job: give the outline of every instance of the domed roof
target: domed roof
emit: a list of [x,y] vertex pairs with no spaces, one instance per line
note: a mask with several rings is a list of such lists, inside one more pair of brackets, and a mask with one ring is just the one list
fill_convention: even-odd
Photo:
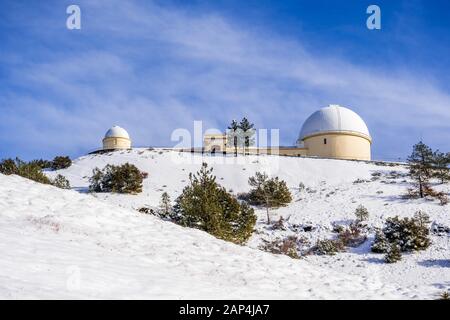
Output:
[[360,134],[366,136],[370,141],[371,138],[366,124],[358,114],[347,108],[337,105],[331,105],[320,109],[307,118],[301,129],[298,142],[302,142],[306,137],[322,133],[333,132],[344,132]]
[[115,125],[117,126],[114,126],[107,131],[105,135],[105,138],[113,138],[111,137],[118,138],[123,138],[130,139],[128,134],[127,131],[119,126]]

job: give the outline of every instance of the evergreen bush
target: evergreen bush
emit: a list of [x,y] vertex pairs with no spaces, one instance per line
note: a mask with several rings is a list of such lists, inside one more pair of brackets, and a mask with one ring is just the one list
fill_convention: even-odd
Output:
[[63,176],[64,175],[58,174],[52,182],[52,185],[62,189],[70,189],[70,185],[69,181]]
[[70,167],[72,163],[71,159],[67,156],[56,156],[51,163],[51,168],[54,170],[66,169],[66,168]]
[[20,176],[40,183],[47,184],[51,183],[50,179],[42,172],[40,165],[36,162],[31,161],[27,163],[28,162],[23,161],[18,158],[14,160],[10,159],[5,159],[0,162],[0,173],[7,175],[15,174]]
[[251,236],[256,221],[256,217],[252,208],[247,203],[241,203],[216,182],[216,178],[212,173],[212,168],[208,169],[205,162],[198,173],[189,175],[190,184],[184,188],[181,195],[177,198],[171,218],[176,222],[182,225],[203,230],[221,239],[237,243],[243,243]]
[[312,248],[312,252],[318,255],[335,255],[336,253],[344,251],[345,248],[343,243],[339,240],[335,240],[325,239],[323,240],[317,240],[316,245]]
[[125,193],[134,194],[142,192],[143,175],[136,166],[125,162],[125,164],[116,166],[116,165],[107,164],[103,170],[95,168],[91,177],[89,180],[90,182],[89,190],[92,192],[106,192]]
[[388,263],[395,263],[401,260],[402,257],[401,254],[400,246],[395,243],[392,243],[389,248],[385,256],[385,262]]
[[402,219],[397,216],[386,220],[385,225],[381,232],[377,233],[375,240],[372,246],[372,252],[387,253],[392,244],[397,244],[402,252],[424,250],[431,244],[429,237],[429,217],[420,211],[418,211],[413,218],[404,218]]

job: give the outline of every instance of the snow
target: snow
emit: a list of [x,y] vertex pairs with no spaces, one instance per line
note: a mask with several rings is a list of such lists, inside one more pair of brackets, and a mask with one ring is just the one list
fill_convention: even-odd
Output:
[[[0,271],[0,297],[9,299],[24,298],[62,298],[235,299],[432,299],[450,286],[450,266],[449,235],[432,235],[433,245],[425,251],[404,255],[402,261],[395,264],[384,264],[382,255],[370,253],[370,239],[361,246],[333,256],[307,256],[299,260],[258,250],[262,240],[295,233],[290,230],[285,231],[271,230],[265,222],[265,211],[257,209],[257,231],[244,247],[219,240],[202,231],[181,227],[153,216],[139,213],[136,209],[143,206],[156,207],[164,190],[175,200],[187,183],[189,172],[197,172],[203,160],[214,168],[217,181],[235,194],[249,190],[247,179],[257,171],[265,171],[286,180],[295,198],[289,206],[271,211],[273,221],[282,216],[292,225],[312,225],[313,231],[299,233],[311,241],[332,237],[332,223],[348,224],[356,207],[361,203],[369,209],[369,226],[381,226],[384,219],[390,216],[411,216],[419,209],[430,215],[431,221],[450,226],[448,207],[429,200],[405,200],[401,198],[409,184],[404,166],[382,166],[371,163],[336,160],[263,156],[216,157],[157,149],[134,149],[101,154],[87,155],[75,160],[71,168],[47,173],[50,177],[61,173],[70,180],[73,190],[63,190],[40,184],[15,176],[0,175]],[[96,194],[86,193],[93,167],[130,162],[149,174],[140,195]],[[299,191],[298,186],[301,181],[314,192]],[[374,172],[381,172],[379,180],[371,181]],[[354,183],[358,178],[370,182]],[[448,192],[448,186],[438,186]]]

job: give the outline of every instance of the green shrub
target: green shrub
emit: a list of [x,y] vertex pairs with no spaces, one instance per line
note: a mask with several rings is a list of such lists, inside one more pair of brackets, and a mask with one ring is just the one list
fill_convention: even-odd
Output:
[[322,255],[334,255],[339,252],[344,251],[344,245],[341,241],[337,240],[333,240],[326,239],[322,240],[318,240],[312,250],[315,254]]
[[116,166],[108,164],[103,170],[96,168],[93,171],[93,176],[89,179],[90,183],[89,190],[92,192],[104,192],[127,193],[134,194],[142,192],[143,175],[136,166],[126,163],[125,164]]
[[52,163],[51,161],[40,159],[36,159],[38,160],[33,160],[29,163],[31,164],[35,164],[41,168],[42,169],[47,169],[52,167]]
[[43,173],[39,164],[35,162],[28,162],[23,161],[18,158],[14,159],[16,160],[8,159],[2,160],[0,164],[0,173],[8,175],[15,174],[20,176],[40,183],[47,184],[51,183],[50,179]]
[[208,169],[206,163],[203,163],[201,170],[195,174],[189,174],[190,184],[184,188],[182,194],[176,199],[176,203],[171,218],[176,222],[184,226],[196,228],[203,230],[219,238],[237,243],[243,243],[251,236],[256,220],[254,210],[245,203],[241,203],[216,182],[216,177],[212,175],[212,169]]
[[289,204],[292,200],[292,196],[287,186],[285,181],[281,180],[277,177],[269,178],[267,174],[258,172],[256,172],[255,176],[249,178],[249,185],[254,188],[248,193],[247,198],[250,204],[255,205],[260,205],[266,208],[267,219],[267,223],[270,224],[269,209],[272,208],[277,208]]
[[429,229],[428,225],[430,222],[428,216],[420,211],[418,211],[413,218],[405,218],[401,219],[397,216],[386,220],[382,233],[377,233],[372,249],[373,252],[387,253],[387,249],[391,247],[386,243],[399,245],[401,252],[424,250],[431,244],[429,237]]
[[72,163],[71,159],[67,156],[56,156],[51,163],[51,168],[54,170],[64,169],[70,167]]
[[17,165],[18,158],[16,158],[16,161],[12,159],[3,159],[0,163],[0,173],[7,175],[16,174],[17,174],[18,170]]
[[64,175],[58,174],[52,182],[52,185],[62,189],[70,189],[70,185],[69,181],[63,176]]

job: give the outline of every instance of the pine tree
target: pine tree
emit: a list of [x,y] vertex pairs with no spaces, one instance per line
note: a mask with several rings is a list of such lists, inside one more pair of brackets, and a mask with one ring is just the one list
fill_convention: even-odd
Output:
[[292,201],[292,196],[287,186],[285,181],[281,180],[277,177],[269,179],[268,175],[265,173],[256,172],[255,177],[250,177],[248,182],[250,186],[255,188],[249,192],[248,198],[251,203],[257,205],[263,205],[266,209],[267,221],[270,225],[270,221],[269,210],[271,208],[277,208],[286,205]]
[[431,149],[421,141],[413,146],[413,151],[411,155],[407,159],[409,166],[409,172],[410,176],[414,181],[415,185],[418,190],[418,194],[422,199],[431,189],[429,184],[429,180],[432,175],[432,169],[433,153]]
[[239,127],[241,131],[244,149],[244,154],[247,154],[247,151],[250,146],[250,145],[254,143],[254,137],[255,133],[254,124],[249,122],[247,118],[244,117],[241,121],[239,125]]
[[190,184],[184,188],[182,193],[177,199],[172,216],[175,222],[185,226],[201,229],[219,238],[237,243],[243,243],[251,236],[256,219],[253,209],[244,203],[239,203],[235,198],[216,182],[216,178],[212,173],[212,168],[208,169],[205,162],[198,173],[189,175]]
[[237,157],[238,144],[239,140],[239,132],[240,128],[238,123],[236,120],[232,120],[231,124],[228,127],[228,133],[227,137],[228,143],[229,145],[233,145],[235,157]]
[[355,211],[355,215],[358,221],[361,222],[366,220],[369,218],[369,214],[367,208],[366,209],[363,205],[359,205],[356,209]]
[[159,212],[160,216],[165,217],[166,217],[170,216],[172,209],[172,207],[170,197],[167,192],[165,192],[161,195],[161,199],[159,207]]
[[441,184],[442,184],[450,180],[450,172],[449,168],[450,162],[450,153],[446,153],[446,154],[438,150],[433,153],[432,161],[433,177],[434,177],[440,180]]
[[371,251],[375,253],[386,253],[389,251],[390,245],[389,241],[381,230],[377,230],[375,236],[374,241],[371,247]]

